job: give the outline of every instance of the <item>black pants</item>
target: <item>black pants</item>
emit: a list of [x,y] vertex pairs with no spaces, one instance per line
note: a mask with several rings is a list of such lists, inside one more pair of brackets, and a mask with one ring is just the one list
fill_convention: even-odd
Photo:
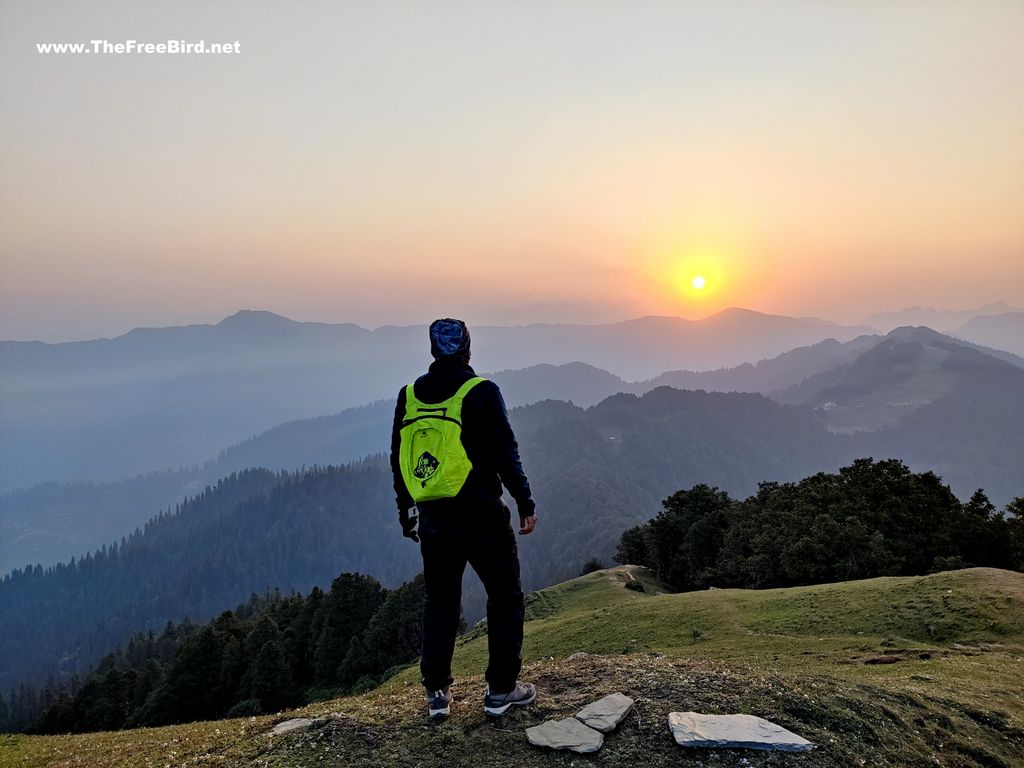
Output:
[[503,693],[513,690],[521,665],[521,649],[523,637],[524,604],[515,534],[510,523],[510,511],[498,499],[475,505],[421,505],[419,531],[424,573],[425,597],[423,609],[421,671],[423,685],[430,690],[442,689],[452,683],[451,664],[460,615],[462,579],[467,561],[481,580],[487,592],[487,617],[489,662],[485,677],[492,692]]

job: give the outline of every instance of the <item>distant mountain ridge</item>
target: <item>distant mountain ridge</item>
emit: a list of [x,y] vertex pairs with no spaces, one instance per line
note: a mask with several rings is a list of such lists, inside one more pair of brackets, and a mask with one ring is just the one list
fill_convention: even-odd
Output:
[[[109,483],[45,483],[0,495],[0,575],[27,563],[51,565],[113,540],[144,523],[150,516],[234,472],[253,467],[294,470],[306,466],[344,463],[388,449],[393,400],[387,399],[324,416],[283,422],[221,450],[216,456],[191,467],[169,468]],[[707,372],[672,371],[645,381],[631,382],[585,363],[547,364],[486,374],[500,385],[510,408],[546,400],[565,400],[587,408],[618,392],[641,394],[659,386],[716,391],[769,392],[854,357],[858,350],[878,341],[876,337],[860,337],[844,345],[831,339],[784,353],[770,360]]]
[[[422,371],[430,361],[426,326],[385,326],[371,331],[356,325],[297,322],[270,312],[245,310],[214,324],[138,329],[115,338],[58,344],[0,341],[0,427],[6,438],[0,445],[0,492],[48,481],[113,480],[174,466],[189,466],[234,443],[287,421],[320,416],[389,396]],[[670,369],[711,369],[755,361],[828,338],[852,339],[866,331],[732,308],[698,321],[653,317],[602,325],[473,326],[474,366],[485,371],[580,361],[630,380],[648,378]]]
[[982,379],[1007,377],[1021,381],[1024,393],[1024,370],[995,355],[986,353],[925,327],[896,329],[854,359],[829,370],[817,373],[773,395],[780,402],[803,403],[822,409],[829,425],[842,431],[875,430],[897,423],[912,411],[949,396],[959,384],[977,383]]
[[[285,422],[224,449],[214,459],[186,468],[164,470],[113,483],[46,484],[0,495],[0,575],[28,563],[52,564],[113,540],[144,523],[150,516],[227,475],[251,467],[296,470],[304,466],[338,464],[388,450],[393,400],[382,400],[325,416]],[[630,382],[586,364],[547,365],[487,374],[500,384],[510,407],[546,400],[566,400],[587,408],[619,392],[640,395],[657,387],[761,393],[791,403],[806,403],[818,409],[819,417],[840,431],[882,428],[900,421],[927,399],[909,390],[873,403],[846,402],[836,394],[819,397],[819,390],[840,383],[850,369],[844,368],[878,345],[904,343],[914,335],[968,351],[976,347],[924,329],[899,329],[886,337],[859,337],[845,344],[832,340],[792,350],[770,360],[709,372],[672,371],[646,381]],[[1007,461],[995,447],[982,449],[993,454],[991,462],[978,457],[960,467],[949,456],[906,444],[908,461],[922,454],[941,462],[943,474],[955,480],[960,491],[974,472],[993,472]],[[1014,491],[1012,471],[1005,479],[991,478],[984,484],[1000,498]],[[1008,353],[977,349],[985,361],[1003,359],[1024,369],[1024,360]],[[874,370],[882,385],[892,372],[884,367],[873,369],[876,352],[852,371]],[[949,426],[952,435],[974,431],[973,425]],[[943,374],[948,393],[959,374],[954,371]],[[997,428],[1014,420],[988,413],[981,422],[998,418]],[[531,418],[542,410],[514,411],[517,419]],[[995,401],[1013,405],[1012,392],[1005,392]],[[837,408],[822,407],[835,396]],[[565,416],[564,406],[548,405]],[[993,368],[995,379],[1007,377]],[[999,444],[1012,444],[1009,434]],[[956,396],[971,398],[967,391]],[[929,466],[919,461],[918,470]]]
[[1024,355],[1024,311],[1014,311],[997,315],[981,316],[973,318],[953,333],[956,338],[982,345],[1008,351],[1017,355]]
[[886,333],[900,326],[926,326],[941,332],[954,331],[975,317],[1024,311],[999,300],[976,308],[963,310],[952,310],[929,307],[911,307],[896,311],[874,314],[864,320],[864,324],[875,327]]

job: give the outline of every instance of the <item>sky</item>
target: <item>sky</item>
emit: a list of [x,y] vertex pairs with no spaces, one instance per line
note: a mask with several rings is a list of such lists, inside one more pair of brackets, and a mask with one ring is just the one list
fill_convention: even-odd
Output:
[[[0,0],[0,338],[57,341],[116,335],[135,327],[217,321],[241,308],[272,310],[296,319],[380,325],[418,323],[449,314],[477,323],[604,322],[652,314],[700,318],[730,306],[854,323],[875,312],[915,305],[962,309],[999,299],[1024,306],[1024,4],[1018,0],[740,1],[304,2]],[[41,54],[36,43],[93,41],[239,41],[237,55]]]

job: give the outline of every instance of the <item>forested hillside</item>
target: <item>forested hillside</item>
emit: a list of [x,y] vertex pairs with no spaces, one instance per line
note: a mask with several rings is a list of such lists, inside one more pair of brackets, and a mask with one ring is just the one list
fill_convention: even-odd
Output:
[[[162,628],[167,620],[204,620],[268,586],[307,592],[315,585],[326,586],[338,571],[360,571],[392,587],[411,577],[419,568],[419,550],[399,535],[389,467],[381,457],[342,468],[317,468],[295,474],[253,470],[233,475],[123,541],[70,564],[16,570],[0,582],[0,624],[15,629],[0,636],[0,688],[53,671],[65,675],[88,666],[137,631]],[[622,530],[652,516],[667,493],[707,480],[740,495],[752,492],[762,478],[796,479],[814,471],[839,467],[842,453],[809,409],[779,405],[759,395],[690,392],[661,388],[641,397],[620,394],[586,411],[564,403],[546,402],[518,410],[514,415],[526,468],[539,503],[540,525],[521,547],[525,587],[539,588],[571,576],[592,556],[608,559]],[[483,598],[475,583],[466,593],[467,618],[474,620],[483,614]]]
[[[387,399],[313,418],[285,422],[221,450],[217,456],[198,465],[151,473],[113,482],[46,483],[0,495],[0,575],[29,564],[51,565],[119,538],[161,511],[228,475],[254,466],[278,470],[294,470],[313,465],[338,465],[388,450],[394,399]],[[631,385],[617,377],[579,362],[560,366],[542,365],[494,374],[509,408],[555,397],[589,406]]]
[[1008,367],[953,384],[949,396],[922,406],[906,416],[899,424],[887,429],[854,435],[850,437],[852,454],[900,457],[917,470],[931,469],[941,475],[960,496],[968,496],[974,489],[984,488],[994,502],[1001,507],[1024,491],[1024,371]]
[[[935,473],[914,473],[899,461],[861,459],[835,473],[819,473],[792,483],[764,482],[748,499],[733,500],[727,492],[702,484],[670,494],[655,519],[623,532],[615,555],[618,562],[649,566],[663,585],[682,591],[715,587],[775,588],[851,581],[882,576],[913,576],[974,566],[1024,570],[1024,498],[1017,500],[1003,517],[980,491],[961,503]],[[206,626],[168,624],[161,635],[139,633],[122,649],[105,657],[86,681],[55,701],[34,729],[50,733],[102,730],[267,712],[304,703],[325,690],[360,690],[377,684],[388,669],[417,657],[422,586],[420,576],[390,593],[370,577],[343,573],[325,593],[315,586],[308,596],[252,595],[249,602],[221,615]],[[11,702],[20,714],[31,704],[21,691]],[[534,596],[532,614],[550,612],[551,606]],[[947,639],[937,625],[929,631],[933,639]],[[46,689],[43,698],[52,702],[54,690]],[[583,571],[602,567],[588,562]]]
[[[236,474],[116,545],[68,565],[17,570],[0,582],[0,625],[13,628],[0,636],[0,688],[51,672],[62,676],[86,668],[137,631],[160,628],[169,620],[205,620],[268,586],[305,592],[318,585],[324,588],[338,571],[360,571],[392,587],[411,577],[419,568],[419,550],[398,532],[389,467],[379,456],[350,466],[281,474],[257,469]],[[512,413],[526,467],[539,505],[538,531],[520,543],[525,588],[536,589],[573,576],[589,558],[610,559],[622,531],[652,517],[668,494],[703,482],[741,498],[757,492],[761,481],[786,482],[848,464],[862,447],[852,437],[828,433],[811,407],[780,405],[758,394],[690,392],[663,387],[641,396],[618,394],[589,409],[549,400]],[[465,593],[466,617],[473,622],[483,614],[483,595],[472,578]],[[935,440],[933,450],[963,456],[964,446]],[[1022,485],[1010,474],[999,478],[1002,491]],[[1003,414],[1009,430],[1020,415]],[[977,407],[990,407],[1001,402],[990,397]]]
[[65,676],[84,669],[138,631],[155,630],[187,616],[202,621],[268,587],[307,592],[314,586],[326,587],[339,571],[355,571],[375,575],[384,585],[395,586],[413,576],[419,568],[417,549],[399,535],[388,474],[379,459],[338,468],[314,468],[303,473],[272,473],[266,470],[250,470],[232,475],[181,505],[177,512],[156,517],[140,531],[79,560],[46,569],[15,570],[0,583],[0,624],[11,629],[0,634],[1,687],[50,672]]
[[1024,370],[1014,363],[925,328],[899,328],[851,361],[808,377],[799,383],[772,395],[781,402],[809,404],[821,409],[829,426],[837,431],[873,431],[900,423],[922,407],[946,401],[959,402],[972,399],[975,391],[995,381],[1003,382],[1024,398]]
[[1002,516],[981,490],[962,504],[934,472],[914,473],[896,459],[876,462],[863,458],[835,473],[819,473],[795,483],[766,482],[747,499],[736,500],[720,489],[703,484],[671,494],[655,519],[624,532],[615,555],[617,562],[647,565],[666,583],[678,590],[702,589],[711,586],[753,588],[786,587],[888,576],[906,576],[978,566],[1024,571],[1024,497],[1016,499]]
[[614,547],[606,532],[619,530],[659,507],[663,498],[676,489],[706,481],[743,495],[754,491],[763,478],[796,479],[816,470],[838,468],[843,460],[842,447],[832,439],[809,408],[781,406],[759,395],[694,392],[661,387],[641,396],[618,394],[590,409],[573,412],[559,404],[544,404],[521,410],[516,419],[532,423],[519,431],[524,461],[539,503],[540,526],[529,542],[530,556],[547,568],[546,580],[530,584],[537,588],[569,576],[587,556],[610,557]]
[[27,695],[24,687],[10,702],[7,730],[29,729],[42,733],[68,733],[159,725],[228,716],[256,715],[307,702],[312,698],[373,687],[387,670],[414,660],[419,654],[420,616],[423,591],[422,575],[391,591],[370,577],[346,573],[335,578],[327,591],[316,587],[306,596],[276,592],[252,597],[233,611],[225,611],[204,626],[189,622],[168,624],[161,633],[136,633],[124,647],[105,656],[84,682],[58,694],[50,688]]

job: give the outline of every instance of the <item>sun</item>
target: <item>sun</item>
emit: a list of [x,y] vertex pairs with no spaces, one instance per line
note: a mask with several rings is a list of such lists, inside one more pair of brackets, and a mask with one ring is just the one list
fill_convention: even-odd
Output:
[[689,308],[703,307],[719,297],[725,284],[723,271],[716,254],[712,253],[706,254],[702,252],[693,255],[685,254],[666,267],[673,302],[683,301]]

